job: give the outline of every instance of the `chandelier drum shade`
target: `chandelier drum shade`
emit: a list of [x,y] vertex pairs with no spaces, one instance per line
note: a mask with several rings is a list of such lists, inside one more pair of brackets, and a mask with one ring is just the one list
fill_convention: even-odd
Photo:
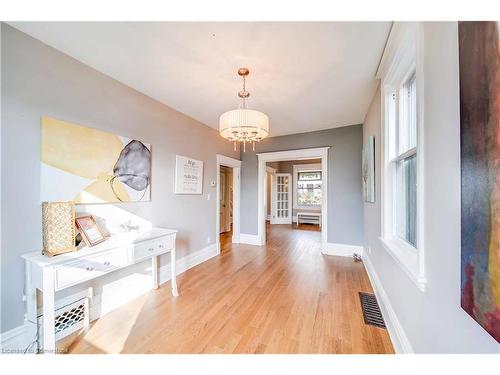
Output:
[[240,106],[238,109],[227,111],[220,116],[219,123],[219,132],[222,137],[234,143],[236,150],[236,142],[243,143],[243,149],[245,152],[246,144],[251,142],[255,151],[255,142],[259,142],[269,135],[269,119],[267,115],[259,111],[248,109],[246,101],[250,94],[246,89],[245,84],[245,78],[249,73],[248,68],[240,68],[237,73],[243,77],[243,89],[238,94],[241,100]]

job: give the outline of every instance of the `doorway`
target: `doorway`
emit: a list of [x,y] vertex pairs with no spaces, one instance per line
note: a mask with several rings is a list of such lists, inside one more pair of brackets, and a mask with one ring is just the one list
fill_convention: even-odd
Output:
[[221,164],[219,171],[220,175],[219,194],[219,218],[220,226],[219,230],[220,236],[220,242],[223,244],[228,242],[228,238],[232,240],[233,216],[233,173],[232,168],[222,165]]
[[239,212],[240,202],[240,181],[241,161],[222,155],[216,155],[216,174],[217,178],[216,185],[216,242],[217,250],[220,254],[221,248],[221,243],[239,243],[240,231],[240,216]]
[[[266,204],[268,174],[267,169],[273,163],[293,160],[298,161],[312,159],[320,160],[320,169],[318,169],[321,180],[321,209],[319,215],[319,220],[321,231],[321,248],[324,253],[327,249],[327,228],[328,206],[327,202],[328,194],[328,151],[329,147],[316,148],[284,151],[263,153],[258,154],[258,234],[258,243],[263,246],[266,242],[266,229],[267,209],[269,203]],[[273,185],[276,191],[270,195],[275,198],[272,203],[272,212],[270,220],[273,221],[273,215],[276,215],[277,224],[285,220],[287,224],[292,222],[293,216],[292,189],[295,190],[292,183],[291,174],[287,173],[286,174],[274,173],[275,182]],[[315,176],[304,176],[304,178],[311,178]],[[281,184],[278,183],[279,178],[281,178]],[[311,217],[315,216],[312,212]]]

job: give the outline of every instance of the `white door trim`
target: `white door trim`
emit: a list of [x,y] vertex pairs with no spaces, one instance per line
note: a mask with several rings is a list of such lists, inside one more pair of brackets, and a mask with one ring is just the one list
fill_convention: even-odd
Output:
[[327,220],[328,204],[327,206],[328,186],[328,151],[330,147],[321,147],[319,148],[314,148],[284,151],[261,153],[257,153],[258,159],[258,216],[257,220],[258,232],[257,236],[258,242],[261,246],[265,244],[266,239],[264,203],[264,185],[266,170],[266,164],[267,162],[321,158],[323,185],[324,194],[322,194],[322,226],[321,231],[322,247],[322,251],[326,251],[327,247],[327,233],[328,227]]
[[[266,216],[266,220],[270,220],[272,216],[274,204],[273,195],[273,184],[274,176],[276,173],[276,169],[268,166],[266,166],[266,180],[269,174],[270,178],[271,176],[270,190],[269,194],[270,198],[268,202],[267,199],[267,180],[266,182],[264,186],[265,186],[264,193],[266,208],[265,214]],[[267,215],[267,208],[269,208],[270,215]]]
[[225,166],[233,169],[233,230],[232,243],[240,243],[240,185],[241,165],[241,161],[221,154],[216,154],[216,230],[215,235],[217,251],[220,254],[220,166]]

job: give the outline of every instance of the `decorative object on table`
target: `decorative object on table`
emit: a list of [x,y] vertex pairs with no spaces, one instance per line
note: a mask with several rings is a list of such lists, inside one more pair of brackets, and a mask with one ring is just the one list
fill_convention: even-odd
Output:
[[43,254],[50,256],[76,251],[75,240],[76,235],[75,222],[75,207],[73,202],[42,202],[42,220]]
[[495,22],[459,22],[460,111],[461,161],[461,307],[495,339],[500,343],[500,160],[500,81],[499,24]]
[[82,216],[75,219],[76,224],[81,234],[83,239],[87,245],[91,247],[105,240],[105,237],[99,227],[94,217],[90,215],[86,216]]
[[375,136],[369,136],[367,142],[363,147],[362,156],[362,174],[363,186],[364,200],[371,203],[375,202]]
[[176,155],[175,184],[175,194],[202,194],[203,174],[203,162],[198,160],[182,156]]
[[236,152],[236,142],[243,143],[243,151],[246,152],[246,143],[251,143],[255,152],[255,142],[259,142],[268,136],[269,132],[269,119],[267,115],[259,111],[247,109],[247,100],[250,94],[246,89],[246,77],[250,74],[249,69],[245,68],[240,68],[237,74],[243,78],[243,89],[237,93],[241,101],[238,109],[231,110],[224,113],[220,116],[219,123],[219,131],[221,136],[229,141],[234,142],[234,149]]
[[47,117],[41,117],[41,201],[72,200],[77,204],[115,202],[149,201],[151,189],[151,146],[146,143],[107,132]]

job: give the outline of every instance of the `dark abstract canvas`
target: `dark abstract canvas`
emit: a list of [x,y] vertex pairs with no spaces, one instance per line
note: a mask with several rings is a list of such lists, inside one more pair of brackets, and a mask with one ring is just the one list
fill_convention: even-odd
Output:
[[461,307],[500,343],[500,158],[500,63],[499,24],[495,22],[459,22],[460,105],[461,122],[460,126],[461,142]]

